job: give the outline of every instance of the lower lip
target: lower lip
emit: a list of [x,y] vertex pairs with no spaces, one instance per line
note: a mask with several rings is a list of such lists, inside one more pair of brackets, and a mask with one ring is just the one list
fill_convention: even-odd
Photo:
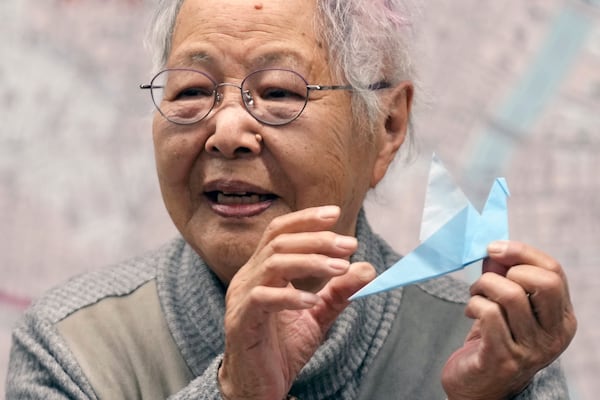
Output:
[[210,206],[213,212],[220,216],[228,218],[243,218],[252,217],[260,214],[269,208],[272,204],[274,200],[269,200],[257,203],[249,204],[222,204],[211,202]]

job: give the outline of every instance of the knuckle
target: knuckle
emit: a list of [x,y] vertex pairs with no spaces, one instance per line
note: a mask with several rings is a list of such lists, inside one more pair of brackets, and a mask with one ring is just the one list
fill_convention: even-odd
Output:
[[485,292],[488,287],[494,287],[496,281],[499,275],[491,272],[484,272],[479,278],[476,282],[472,284],[470,290],[471,294],[481,294]]
[[510,286],[506,287],[502,296],[499,300],[499,303],[503,304],[507,306],[512,306],[517,305],[522,303],[526,296],[526,294],[523,288],[515,284]]
[[279,258],[277,254],[274,254],[263,261],[262,267],[264,274],[268,276],[272,274],[276,271],[277,271],[277,268],[280,263],[278,259]]
[[489,302],[491,303],[486,303],[482,309],[482,320],[490,319],[494,319],[498,317],[501,313],[500,305],[496,303],[493,303]]
[[519,254],[524,254],[527,250],[527,246],[525,243],[518,241],[510,241],[510,249],[511,253],[516,255]]
[[272,254],[280,253],[284,251],[285,248],[286,236],[287,235],[283,234],[275,237],[269,242],[267,246],[271,249]]
[[265,234],[270,237],[273,237],[283,230],[283,228],[286,224],[286,215],[282,215],[274,218],[267,226],[265,230]]
[[322,241],[318,244],[321,246],[331,246],[335,244],[335,240],[337,239],[338,235],[335,233],[329,231],[325,231],[324,233],[323,231],[323,236],[320,240]]
[[546,265],[546,269],[553,272],[558,275],[560,275],[562,271],[562,267],[560,263],[557,261],[553,259],[552,259],[548,261]]
[[323,265],[326,261],[326,257],[320,254],[308,254],[306,258],[305,264],[310,266],[314,266],[315,267]]
[[571,315],[567,315],[563,320],[561,326],[554,330],[550,331],[542,331],[538,337],[536,342],[540,351],[537,352],[538,356],[536,360],[538,364],[546,364],[548,363],[560,355],[568,346],[574,336],[577,322]]
[[321,246],[328,244],[327,245],[334,243],[338,235],[333,232],[329,231],[322,231],[320,235],[316,235],[315,238]]
[[572,310],[570,310],[566,312],[565,321],[566,319],[566,327],[567,333],[569,337],[569,341],[574,337],[578,327],[578,321]]
[[502,311],[500,305],[497,303],[489,301],[485,301],[481,302],[478,301],[476,305],[479,310],[480,320],[484,323],[489,320],[496,320],[497,318],[502,316]]
[[527,271],[531,269],[531,267],[526,265],[515,265],[510,268],[507,272],[506,277],[512,281],[516,282],[519,280],[519,276],[522,276],[523,274],[527,274]]
[[563,352],[568,345],[569,341],[565,335],[559,335],[549,342],[546,353],[554,358]]
[[254,287],[250,288],[247,295],[247,301],[249,306],[251,307],[255,307],[262,303],[263,297],[263,291],[261,287],[257,286]]
[[321,232],[316,232],[310,237],[311,245],[315,250],[320,251],[327,251],[335,246],[335,241],[338,235],[329,231],[323,231]]
[[539,274],[538,281],[538,289],[541,293],[553,296],[558,296],[562,295],[562,291],[564,284],[561,276],[557,274],[553,273],[548,273],[546,274]]
[[537,365],[543,365],[547,363],[555,358],[564,351],[569,342],[565,335],[553,335],[548,333],[544,333],[540,339],[539,337],[538,343],[541,351],[536,351],[532,361]]
[[512,357],[505,359],[503,363],[503,367],[504,373],[508,376],[516,376],[521,372],[523,368],[524,356],[519,352],[514,352]]
[[278,226],[277,219],[278,218],[280,217],[277,217],[270,222],[265,229],[264,234],[264,235],[268,237],[272,237],[275,236],[275,232],[279,231],[278,230]]
[[497,276],[498,275],[491,272],[484,272],[479,279],[479,283],[485,285],[493,284],[496,279]]

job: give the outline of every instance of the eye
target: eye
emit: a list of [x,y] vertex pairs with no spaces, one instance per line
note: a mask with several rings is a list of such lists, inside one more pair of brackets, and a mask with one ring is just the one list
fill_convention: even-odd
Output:
[[292,100],[293,101],[304,101],[305,97],[305,93],[297,89],[293,89],[281,87],[270,87],[262,90],[260,94],[260,97],[265,100],[278,101]]
[[213,90],[209,88],[205,87],[190,87],[182,90],[175,96],[175,100],[196,99],[209,97],[213,97]]

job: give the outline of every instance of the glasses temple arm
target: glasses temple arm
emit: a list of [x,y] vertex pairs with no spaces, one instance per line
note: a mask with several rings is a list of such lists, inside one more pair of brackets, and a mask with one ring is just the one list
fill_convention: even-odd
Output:
[[139,87],[139,89],[160,89],[165,87],[163,86],[154,85],[148,84],[140,84]]
[[[318,85],[312,84],[314,85],[307,85],[307,90],[315,90],[319,91],[322,90],[356,90],[357,88],[351,85],[333,85],[329,86],[323,85]],[[384,81],[380,81],[369,85],[365,88],[368,90],[374,90],[385,89],[391,87],[390,83]]]

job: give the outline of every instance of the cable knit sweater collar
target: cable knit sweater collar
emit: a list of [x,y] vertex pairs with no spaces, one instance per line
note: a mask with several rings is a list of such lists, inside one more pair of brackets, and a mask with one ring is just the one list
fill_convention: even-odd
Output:
[[[366,374],[375,356],[383,344],[390,330],[392,322],[400,304],[401,289],[380,295],[372,296],[351,303],[335,322],[323,343],[300,373],[290,392],[302,399],[321,399],[334,396],[340,399],[357,397],[361,381]],[[182,245],[165,260],[170,267],[161,270],[158,277],[159,291],[168,323],[174,338],[191,370],[196,375],[200,375],[212,360],[224,351],[224,338],[223,325],[225,288],[210,269],[188,245]],[[380,239],[372,233],[362,210],[357,224],[357,236],[360,246],[351,261],[368,261],[380,272],[399,257]]]

